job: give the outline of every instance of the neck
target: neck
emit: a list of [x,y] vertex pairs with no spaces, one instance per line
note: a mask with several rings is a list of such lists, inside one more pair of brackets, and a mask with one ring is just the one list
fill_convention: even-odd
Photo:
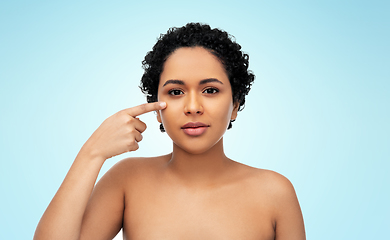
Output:
[[190,184],[205,184],[209,185],[216,181],[220,177],[224,174],[230,165],[231,161],[224,153],[223,148],[223,138],[210,149],[200,154],[195,154],[189,153],[185,151],[175,144],[173,146],[173,152],[167,166],[180,180],[186,182]]

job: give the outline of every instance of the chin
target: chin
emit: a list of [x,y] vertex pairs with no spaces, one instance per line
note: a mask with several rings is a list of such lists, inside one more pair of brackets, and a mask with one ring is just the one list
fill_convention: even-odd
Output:
[[227,131],[221,127],[217,128],[210,128],[205,132],[201,135],[197,136],[190,136],[184,133],[181,129],[179,130],[173,127],[168,124],[164,124],[166,132],[173,142],[174,146],[174,152],[175,148],[180,151],[181,150],[185,152],[190,154],[197,155],[206,153],[211,150],[219,144],[217,143],[222,143],[223,134]]

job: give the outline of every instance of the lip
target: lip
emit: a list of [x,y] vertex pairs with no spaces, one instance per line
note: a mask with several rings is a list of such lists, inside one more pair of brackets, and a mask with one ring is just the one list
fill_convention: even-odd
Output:
[[182,129],[189,128],[205,127],[206,127],[210,126],[201,122],[189,122],[187,123],[181,127]]
[[197,136],[201,135],[206,131],[209,126],[210,125],[205,124],[201,122],[189,122],[182,126],[181,129],[183,129],[184,133],[191,136]]

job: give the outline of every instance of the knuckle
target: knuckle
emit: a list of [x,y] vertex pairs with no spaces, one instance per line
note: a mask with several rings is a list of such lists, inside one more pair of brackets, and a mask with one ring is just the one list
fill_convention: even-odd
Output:
[[135,131],[133,127],[129,126],[128,125],[125,131],[125,134],[128,135],[132,136],[133,134],[134,136]]
[[128,122],[130,118],[130,116],[123,111],[121,111],[117,113],[117,118],[120,120],[118,121]]
[[143,140],[143,137],[141,133],[138,138],[140,142],[141,141]]
[[129,139],[126,145],[128,146],[126,147],[133,148],[131,147],[138,143],[136,141],[134,138],[130,138],[132,139]]
[[129,126],[129,130],[128,130],[130,134],[134,135],[137,134],[138,131],[132,126]]
[[126,122],[126,123],[130,124],[134,122],[134,118],[130,117],[132,116],[127,115]]
[[122,117],[127,114],[126,113],[124,110],[122,110],[120,111],[116,114]]
[[141,133],[145,131],[147,127],[145,124],[140,127],[140,131]]
[[132,145],[128,147],[128,151],[134,151],[138,149],[139,149],[139,145],[136,143],[132,144]]

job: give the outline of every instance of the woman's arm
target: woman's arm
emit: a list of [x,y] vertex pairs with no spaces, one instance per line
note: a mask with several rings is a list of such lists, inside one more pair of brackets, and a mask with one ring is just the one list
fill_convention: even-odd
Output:
[[79,239],[79,235],[81,227],[83,215],[100,169],[103,164],[105,159],[97,157],[92,157],[80,152],[76,158],[64,180],[42,217],[38,225],[34,236],[34,240],[47,239]]
[[94,188],[84,213],[81,229],[80,240],[84,240],[88,239],[99,240],[113,239],[115,237],[122,227],[125,204],[124,202],[125,198],[125,189],[127,186],[129,174],[131,174],[132,167],[131,165],[132,161],[122,160],[113,166],[99,181]]
[[55,239],[74,240],[79,239],[85,211],[98,175],[101,168],[106,159],[126,152],[138,150],[138,142],[142,140],[142,132],[146,129],[146,125],[135,117],[147,112],[160,110],[166,107],[166,103],[149,103],[120,111],[104,121],[100,127],[95,131],[81,149],[64,180],[42,217],[38,225],[34,236],[34,240],[41,240],[46,239],[51,240]]

